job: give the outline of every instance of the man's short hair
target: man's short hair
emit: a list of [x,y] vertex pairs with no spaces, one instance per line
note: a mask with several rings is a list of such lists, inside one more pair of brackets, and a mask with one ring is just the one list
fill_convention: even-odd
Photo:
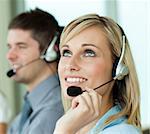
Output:
[[10,23],[8,27],[9,31],[11,29],[20,29],[30,31],[31,33],[32,38],[36,40],[40,45],[40,50],[41,52],[45,50],[48,46],[54,36],[56,31],[59,31],[59,26],[57,21],[54,16],[40,9],[36,8],[36,9],[25,12],[20,14],[13,19]]

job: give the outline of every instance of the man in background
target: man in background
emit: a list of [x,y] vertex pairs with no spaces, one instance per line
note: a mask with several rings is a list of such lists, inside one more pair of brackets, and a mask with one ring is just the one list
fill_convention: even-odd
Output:
[[56,122],[63,114],[63,108],[61,100],[60,87],[59,81],[57,73],[57,64],[59,59],[58,44],[59,40],[59,36],[61,32],[60,28],[55,18],[50,14],[46,12],[36,8],[37,9],[29,11],[21,14],[15,17],[10,23],[8,29],[8,36],[7,40],[9,49],[7,53],[7,58],[12,68],[7,75],[17,82],[25,84],[27,87],[27,92],[24,98],[24,105],[22,110],[20,114],[16,118],[8,130],[8,134],[53,134],[54,127]]

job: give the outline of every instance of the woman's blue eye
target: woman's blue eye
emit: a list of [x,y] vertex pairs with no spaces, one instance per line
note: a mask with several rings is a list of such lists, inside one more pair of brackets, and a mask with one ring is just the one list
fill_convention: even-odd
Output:
[[96,55],[94,51],[89,49],[87,49],[86,51],[85,49],[84,56],[87,57],[95,57]]
[[69,50],[63,50],[62,55],[64,57],[71,57],[72,54],[71,53]]

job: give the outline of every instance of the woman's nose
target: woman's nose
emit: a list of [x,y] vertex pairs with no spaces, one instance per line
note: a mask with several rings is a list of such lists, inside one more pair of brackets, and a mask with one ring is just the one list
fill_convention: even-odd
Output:
[[80,66],[79,63],[80,65],[79,60],[77,57],[73,57],[71,58],[70,59],[66,64],[65,67],[66,70],[73,71],[79,71],[80,70]]

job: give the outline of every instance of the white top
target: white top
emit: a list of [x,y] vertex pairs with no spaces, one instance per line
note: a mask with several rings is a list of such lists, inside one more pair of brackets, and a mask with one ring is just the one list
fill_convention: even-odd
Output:
[[0,91],[0,123],[8,123],[9,119],[9,111],[10,113],[9,109],[8,104],[6,99],[1,93]]

